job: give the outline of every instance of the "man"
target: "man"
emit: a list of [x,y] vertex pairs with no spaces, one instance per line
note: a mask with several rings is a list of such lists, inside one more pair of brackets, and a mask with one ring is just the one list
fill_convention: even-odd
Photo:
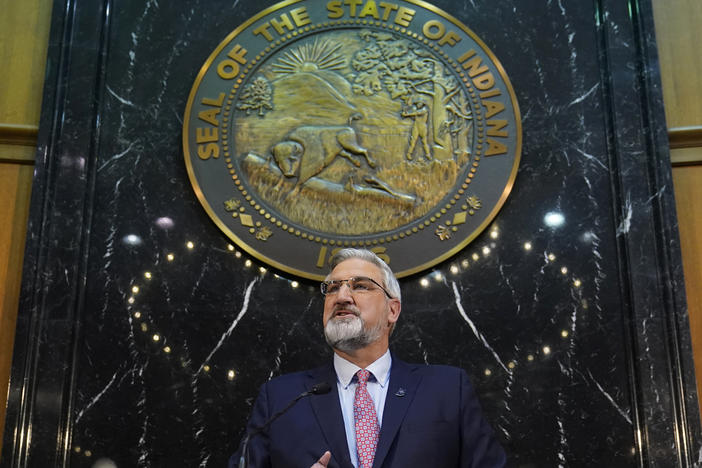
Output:
[[432,158],[431,152],[428,141],[428,126],[429,110],[424,101],[420,98],[416,98],[414,106],[413,105],[414,110],[406,110],[401,113],[403,118],[413,118],[413,124],[411,132],[410,141],[406,156],[407,160],[411,161],[413,158],[413,154],[417,140],[421,138],[426,160],[431,160]]
[[[386,263],[369,250],[343,249],[331,259],[331,272],[321,286],[325,299],[323,319],[325,338],[334,351],[333,362],[322,368],[280,376],[263,385],[253,409],[247,432],[252,433],[299,395],[324,382],[331,385],[330,393],[309,395],[250,439],[247,449],[248,466],[258,468],[353,468],[473,467],[488,468],[505,466],[505,455],[481,413],[479,403],[464,371],[449,366],[413,365],[402,362],[389,352],[389,337],[400,315],[401,301],[399,283]],[[230,467],[238,466],[240,453],[230,459]]]

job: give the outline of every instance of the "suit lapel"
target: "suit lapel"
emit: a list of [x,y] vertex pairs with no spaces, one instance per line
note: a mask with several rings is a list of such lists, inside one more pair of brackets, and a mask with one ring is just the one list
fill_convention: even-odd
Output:
[[383,416],[383,420],[373,465],[376,467],[381,467],[410,405],[415,395],[421,377],[412,372],[415,368],[397,359],[393,356],[390,378]]
[[332,364],[324,367],[310,371],[306,386],[309,391],[313,385],[322,382],[330,383],[331,391],[327,394],[311,396],[310,401],[313,411],[333,457],[332,461],[336,460],[342,468],[352,468],[346,436],[344,423],[340,405],[337,384],[337,378]]

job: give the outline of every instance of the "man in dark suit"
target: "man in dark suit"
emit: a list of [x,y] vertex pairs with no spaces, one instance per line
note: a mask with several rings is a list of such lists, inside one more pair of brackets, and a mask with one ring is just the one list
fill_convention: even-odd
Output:
[[[453,367],[429,365],[413,365],[402,362],[389,352],[389,337],[400,315],[401,301],[399,283],[386,263],[368,250],[343,249],[331,259],[331,272],[321,286],[325,299],[323,322],[326,340],[334,351],[333,362],[321,368],[282,376],[271,380],[262,386],[248,425],[247,433],[253,433],[296,397],[322,383],[330,384],[331,392],[307,396],[260,432],[252,436],[246,450],[247,466],[258,468],[366,468],[459,467],[488,468],[505,466],[506,458],[490,427],[483,418],[478,400],[464,371]],[[238,467],[241,449],[230,459],[230,467]]]

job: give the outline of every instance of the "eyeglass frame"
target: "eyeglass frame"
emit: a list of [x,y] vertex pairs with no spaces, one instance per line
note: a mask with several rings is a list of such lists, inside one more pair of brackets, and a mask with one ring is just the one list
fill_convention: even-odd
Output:
[[332,284],[339,284],[339,290],[344,283],[348,286],[351,293],[357,292],[351,287],[349,283],[350,281],[367,280],[374,284],[384,292],[386,296],[390,299],[395,299],[383,286],[373,279],[369,277],[363,276],[357,276],[341,280],[325,280],[320,283],[320,290],[323,296],[327,297],[338,293],[338,291],[329,293],[327,291],[328,286]]

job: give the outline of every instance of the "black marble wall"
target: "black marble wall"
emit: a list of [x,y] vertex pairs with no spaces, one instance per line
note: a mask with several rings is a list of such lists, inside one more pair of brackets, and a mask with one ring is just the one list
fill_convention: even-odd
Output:
[[[230,31],[272,1],[143,2],[59,0],[55,3],[16,343],[1,466],[154,467],[222,466],[237,444],[258,386],[271,376],[320,364],[331,357],[319,331],[322,302],[314,283],[277,273],[233,247],[202,210],[188,182],[181,146],[182,118],[188,93],[202,62]],[[513,192],[491,227],[458,255],[429,272],[402,280],[404,309],[392,347],[404,360],[458,365],[468,370],[513,467],[641,466],[699,466],[702,449],[650,0],[538,1],[432,1],[472,29],[498,57],[513,82],[523,117],[523,156]]]

